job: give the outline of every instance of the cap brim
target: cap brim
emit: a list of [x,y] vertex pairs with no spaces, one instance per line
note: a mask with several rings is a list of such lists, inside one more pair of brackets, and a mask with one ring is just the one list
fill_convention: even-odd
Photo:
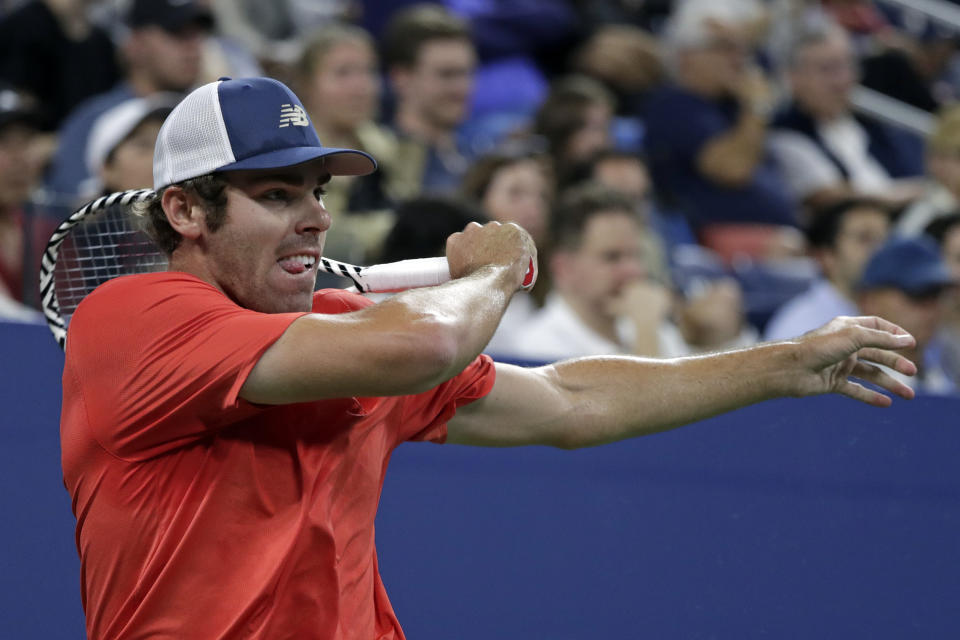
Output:
[[216,171],[223,171],[282,168],[301,164],[319,158],[325,158],[324,166],[332,175],[360,176],[369,174],[377,169],[377,164],[373,157],[366,153],[358,150],[337,148],[320,148],[311,146],[288,148],[258,155],[221,167]]

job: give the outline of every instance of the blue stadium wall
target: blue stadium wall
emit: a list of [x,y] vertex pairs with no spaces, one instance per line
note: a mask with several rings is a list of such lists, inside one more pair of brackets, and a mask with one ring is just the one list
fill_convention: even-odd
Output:
[[[683,429],[635,441],[576,452],[543,449],[485,450],[423,444],[401,446],[394,456],[383,495],[377,531],[381,572],[410,640],[658,638],[960,638],[960,401],[925,397],[878,411],[837,397],[769,402]],[[0,453],[2,488],[0,638],[77,639],[84,637],[72,517],[59,470],[58,423],[62,356],[44,326],[0,324],[0,391],[3,437]]]

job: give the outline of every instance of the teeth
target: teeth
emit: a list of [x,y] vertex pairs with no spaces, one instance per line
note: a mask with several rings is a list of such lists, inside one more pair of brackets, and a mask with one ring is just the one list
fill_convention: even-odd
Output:
[[301,263],[306,269],[312,268],[315,262],[315,257],[308,255],[296,255],[294,256],[290,256],[284,259],[287,260],[294,260]]

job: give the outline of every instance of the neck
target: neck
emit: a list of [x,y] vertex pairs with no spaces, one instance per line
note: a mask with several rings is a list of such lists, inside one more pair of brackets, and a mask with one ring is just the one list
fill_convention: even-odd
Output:
[[417,139],[433,147],[450,148],[454,146],[454,139],[453,130],[432,123],[422,116],[422,114],[408,107],[400,106],[398,110],[395,121],[398,130],[402,133]]

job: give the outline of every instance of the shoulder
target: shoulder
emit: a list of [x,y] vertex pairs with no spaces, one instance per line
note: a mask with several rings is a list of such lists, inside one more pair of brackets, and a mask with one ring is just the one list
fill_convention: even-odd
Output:
[[224,294],[211,285],[192,275],[180,272],[159,272],[118,277],[110,280],[98,287],[80,302],[71,320],[70,331],[81,330],[88,323],[108,322],[109,326],[128,318],[134,318],[143,314],[154,316],[176,312],[184,313],[218,304],[224,304],[236,307]]

